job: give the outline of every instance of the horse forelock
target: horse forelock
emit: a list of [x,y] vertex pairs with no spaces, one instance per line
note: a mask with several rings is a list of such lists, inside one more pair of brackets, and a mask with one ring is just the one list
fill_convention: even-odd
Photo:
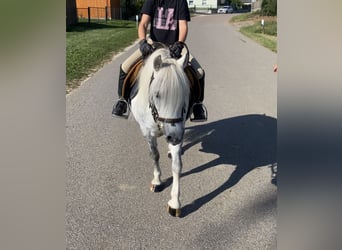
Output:
[[167,116],[171,117],[180,116],[179,112],[184,108],[186,110],[188,105],[189,91],[189,86],[188,81],[184,72],[183,68],[178,65],[175,59],[171,58],[166,58],[163,62],[165,66],[162,66],[156,74],[155,79],[151,85],[151,89],[150,94],[159,91],[163,97],[158,108],[160,113],[163,113]]
[[[152,94],[158,92],[163,96],[159,103],[158,112],[159,112],[171,117],[178,116],[181,109],[187,110],[190,92],[187,78],[182,67],[178,65],[175,59],[170,57],[169,50],[163,48],[155,51],[146,61],[139,78],[139,92],[145,96],[145,100],[148,101],[152,99]],[[163,63],[157,72],[154,72],[154,65],[153,67],[154,59],[160,55]]]

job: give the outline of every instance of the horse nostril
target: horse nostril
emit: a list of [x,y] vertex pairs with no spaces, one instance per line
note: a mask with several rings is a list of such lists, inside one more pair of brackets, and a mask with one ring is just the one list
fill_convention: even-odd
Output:
[[166,139],[167,141],[171,141],[172,137],[170,135],[166,137]]

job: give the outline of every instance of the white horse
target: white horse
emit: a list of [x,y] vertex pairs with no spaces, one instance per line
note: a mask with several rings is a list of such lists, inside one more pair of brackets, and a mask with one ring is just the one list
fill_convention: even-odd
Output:
[[142,133],[146,138],[148,142],[150,150],[150,155],[154,162],[154,177],[151,183],[151,191],[156,192],[162,190],[161,172],[159,161],[160,156],[157,145],[157,137],[164,135],[168,144],[169,152],[171,155],[173,180],[171,192],[171,199],[168,203],[168,212],[173,216],[179,217],[181,212],[180,195],[180,186],[179,182],[182,165],[181,155],[183,138],[189,105],[190,93],[190,89],[188,79],[184,72],[184,68],[188,63],[189,54],[188,51],[178,60],[171,57],[168,48],[163,47],[156,50],[146,59],[138,76],[137,85],[138,91],[131,101],[131,111],[136,121],[139,123]]

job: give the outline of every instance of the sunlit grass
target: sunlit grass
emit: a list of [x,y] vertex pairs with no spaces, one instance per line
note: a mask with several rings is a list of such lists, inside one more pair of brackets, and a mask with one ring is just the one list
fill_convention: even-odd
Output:
[[[235,16],[229,21],[232,23],[240,23],[241,25],[240,32],[246,36],[254,40],[265,47],[277,53],[277,17],[260,16],[260,12],[253,12],[251,13],[247,13]],[[264,18],[264,25],[262,28],[261,21]]]
[[231,18],[231,22],[238,22],[250,20],[255,18],[259,18],[260,16],[260,11],[256,11],[254,12],[246,13],[239,15],[234,16]]
[[96,70],[105,62],[111,59],[114,54],[119,52],[137,39],[137,28],[135,22],[118,20],[116,20],[101,24],[91,23],[81,23],[68,29],[66,33],[66,69],[67,89],[69,90],[78,86],[80,81]]
[[277,52],[277,23],[273,21],[269,21],[271,22],[265,22],[265,24],[263,28],[260,23],[257,23],[253,25],[249,26],[241,27],[240,32],[242,33],[248,37],[256,41],[265,47],[275,52]]

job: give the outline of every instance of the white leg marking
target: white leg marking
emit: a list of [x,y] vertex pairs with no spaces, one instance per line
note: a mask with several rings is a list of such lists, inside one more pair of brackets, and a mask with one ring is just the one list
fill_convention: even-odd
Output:
[[151,183],[153,185],[160,185],[161,183],[161,172],[159,164],[159,160],[160,156],[159,154],[157,142],[157,138],[152,136],[150,136],[146,139],[148,139],[148,143],[150,148],[150,155],[154,162],[154,170],[153,175],[154,173],[154,177]]
[[179,182],[181,170],[182,169],[181,152],[182,143],[175,145],[169,144],[169,149],[171,153],[172,157],[172,168],[173,180],[171,192],[171,199],[168,203],[169,206],[174,209],[177,209],[181,207],[180,201],[179,196],[180,198],[180,182]]

